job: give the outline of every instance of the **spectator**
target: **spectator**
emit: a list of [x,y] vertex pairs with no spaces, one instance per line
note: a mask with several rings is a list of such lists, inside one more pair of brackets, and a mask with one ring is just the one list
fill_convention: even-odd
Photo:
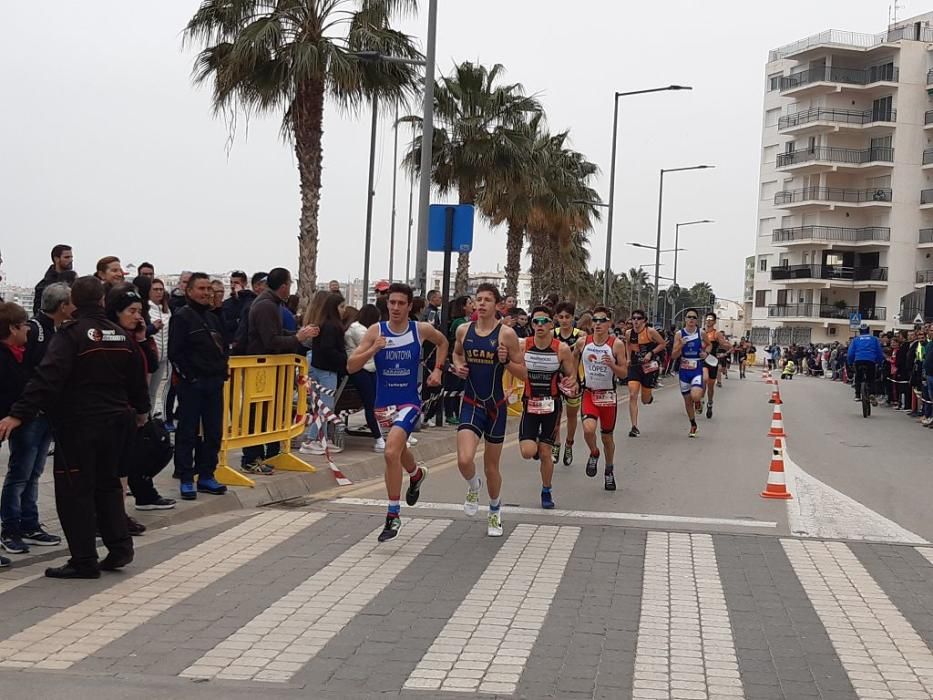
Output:
[[40,306],[41,310],[30,322],[24,360],[30,374],[36,370],[43,358],[53,336],[64,322],[71,319],[75,308],[71,301],[71,295],[70,286],[65,283],[53,283],[44,288]]
[[104,285],[106,292],[115,285],[124,282],[124,273],[120,259],[114,256],[105,256],[97,262],[95,274]]
[[374,284],[375,300],[375,306],[379,309],[381,320],[386,322],[388,319],[388,307],[387,303],[388,297],[388,290],[391,284],[386,280],[379,280]]
[[[267,289],[268,272],[255,272],[251,278],[251,289],[247,290],[239,289],[237,295],[237,302],[226,309],[225,326],[228,330],[228,337],[232,338],[232,354],[242,355],[247,353],[249,341],[249,315],[252,304],[258,296]],[[229,335],[229,330],[232,326],[234,330],[233,335]],[[233,315],[238,309],[239,314],[234,320]]]
[[442,296],[440,292],[436,289],[428,292],[426,298],[427,302],[427,306],[420,320],[430,323],[436,328],[440,329],[441,323],[441,310]]
[[592,314],[588,311],[584,311],[577,320],[576,327],[580,329],[585,335],[591,335],[593,332]]
[[[343,297],[338,294],[329,294],[323,305],[318,322],[319,332],[312,340],[312,347],[308,357],[310,378],[328,392],[336,392],[339,376],[346,374],[346,354],[343,323],[341,315],[345,305]],[[300,448],[301,452],[311,454],[325,454],[325,447],[320,428],[316,423],[311,423],[306,433],[306,441]],[[320,391],[320,399],[329,409],[334,410],[335,396]],[[331,445],[329,449],[333,452],[341,452],[342,446]]]
[[412,306],[409,315],[410,320],[418,321],[425,315],[426,303],[425,297],[413,297]]
[[533,334],[528,325],[528,317],[526,311],[518,307],[510,309],[509,314],[512,320],[512,327],[518,337],[521,338],[531,337]]
[[298,331],[298,312],[300,301],[300,297],[296,294],[290,294],[285,303],[282,307],[283,325],[284,330],[294,333]]
[[[163,281],[157,278],[152,281],[149,297],[149,311],[150,319],[156,332],[153,337],[158,355],[158,365],[152,371],[149,384],[150,400],[154,410],[161,405],[161,398],[163,391],[163,384],[169,374],[168,347],[168,338],[171,315],[168,304]],[[168,415],[163,418],[168,421]]]
[[[374,360],[369,360],[360,371],[350,375],[350,379],[357,391],[363,404],[366,422],[375,440],[374,451],[380,452],[385,450],[385,443],[374,410],[376,383]],[[374,305],[369,304],[359,310],[349,306],[345,307],[343,314],[343,319],[346,330],[344,337],[346,354],[348,358],[360,343],[368,327],[379,322],[379,312]]]
[[[267,288],[251,303],[247,320],[247,335],[246,348],[247,354],[277,354],[298,353],[302,352],[302,342],[316,336],[319,331],[318,327],[306,325],[293,334],[285,330],[282,323],[281,307],[290,294],[292,280],[289,271],[283,268],[275,268],[268,273]],[[280,443],[276,441],[262,445],[243,448],[242,469],[251,474],[271,474],[274,470],[263,461],[279,455]],[[262,429],[256,423],[265,424],[265,416],[257,416],[255,410],[250,410],[250,429]]]
[[42,280],[37,283],[34,293],[33,312],[34,317],[39,313],[43,291],[50,284],[61,282],[70,286],[77,276],[73,269],[73,251],[70,245],[58,244],[51,249],[51,263]]
[[331,293],[338,294],[341,292],[341,288],[340,284],[338,280],[330,280],[328,283],[328,292]]
[[155,272],[153,264],[148,262],[142,262],[137,268],[137,275],[142,277],[146,277],[151,280],[155,280]]
[[251,301],[257,295],[247,288],[247,274],[242,271],[236,270],[230,273],[230,296],[222,303],[222,313],[225,335],[231,338],[235,338],[240,320],[242,316],[244,306],[247,300]]
[[[220,319],[210,312],[212,292],[210,279],[205,273],[197,272],[190,275],[186,287],[187,305],[178,309],[173,315],[169,335],[169,358],[173,366],[179,403],[179,418],[175,441],[174,466],[180,480],[180,495],[183,500],[195,500],[198,492],[222,496],[227,489],[215,479],[214,473],[217,465],[222,433],[223,388],[227,373],[228,352]],[[194,478],[197,472],[197,485]]]
[[172,290],[168,300],[170,309],[173,314],[179,309],[185,306],[187,302],[186,293],[187,286],[192,273],[186,270],[181,272],[176,288]]
[[[101,570],[113,570],[127,565],[133,558],[133,545],[127,527],[122,488],[116,472],[126,441],[133,434],[135,413],[137,426],[144,424],[150,407],[142,366],[142,360],[121,328],[106,319],[103,307],[104,289],[96,277],[80,277],[72,286],[72,300],[76,307],[75,322],[64,325],[54,337],[41,364],[7,417],[0,421],[0,441],[25,422],[35,419],[42,410],[49,416],[55,434],[56,446],[54,461],[56,507],[71,553],[70,559],[64,566],[46,569],[46,576],[54,578],[98,578]],[[98,529],[109,554],[99,563],[95,540]]]

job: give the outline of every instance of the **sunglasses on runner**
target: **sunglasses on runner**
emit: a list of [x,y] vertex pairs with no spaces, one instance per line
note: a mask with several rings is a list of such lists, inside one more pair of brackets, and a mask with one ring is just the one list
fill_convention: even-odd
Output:
[[645,317],[641,316],[633,316],[632,319],[632,321],[641,321],[645,320]]
[[542,326],[552,322],[551,318],[543,317],[536,317],[531,320],[532,324]]
[[686,318],[689,319],[694,319],[694,320],[698,319],[698,316],[694,315],[687,315]]
[[594,317],[596,316],[592,317],[592,321],[595,323],[603,323],[608,322],[612,320],[607,317]]

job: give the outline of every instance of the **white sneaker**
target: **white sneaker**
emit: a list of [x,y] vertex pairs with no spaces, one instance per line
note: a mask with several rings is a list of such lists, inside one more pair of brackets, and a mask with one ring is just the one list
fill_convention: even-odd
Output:
[[320,442],[316,441],[303,442],[298,452],[305,454],[324,455],[325,451]]
[[384,452],[386,445],[384,438],[380,438],[376,439],[373,448],[374,452]]
[[468,516],[475,516],[479,509],[479,495],[482,484],[482,480],[480,479],[476,491],[469,487],[464,504],[464,513]]
[[492,537],[500,537],[503,535],[503,531],[501,515],[501,510],[499,511],[490,512],[488,517],[487,536]]
[[412,436],[409,436],[407,442],[407,446],[411,447],[415,445],[419,442],[418,439]]

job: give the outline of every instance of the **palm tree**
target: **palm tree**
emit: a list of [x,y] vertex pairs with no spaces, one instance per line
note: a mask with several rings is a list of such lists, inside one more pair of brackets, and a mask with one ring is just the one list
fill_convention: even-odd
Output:
[[715,296],[712,288],[710,284],[706,282],[697,282],[689,289],[689,294],[693,300],[693,304],[702,307],[712,307],[715,301]]
[[391,23],[399,15],[417,10],[417,0],[204,0],[185,28],[185,41],[203,44],[194,66],[194,83],[212,82],[214,112],[227,114],[242,109],[247,118],[255,114],[282,113],[282,133],[294,146],[299,173],[301,205],[299,228],[299,292],[305,304],[315,290],[322,161],[322,139],[325,96],[330,96],[341,107],[355,112],[368,96],[377,96],[387,105],[412,93],[418,82],[414,68],[406,64],[361,60],[359,52],[366,51],[412,59],[420,57],[410,37],[392,28]]
[[[456,188],[459,204],[475,204],[487,182],[502,182],[524,156],[525,122],[542,109],[534,96],[526,96],[521,84],[500,84],[503,65],[496,64],[492,68],[464,61],[455,67],[453,74],[438,81],[435,88],[435,122],[432,150],[432,179],[442,195]],[[469,253],[459,253],[455,288],[458,295],[466,292],[469,272]],[[417,174],[420,164],[422,137],[417,137],[411,151],[406,158],[406,165]],[[410,116],[405,120],[419,122],[418,117]]]

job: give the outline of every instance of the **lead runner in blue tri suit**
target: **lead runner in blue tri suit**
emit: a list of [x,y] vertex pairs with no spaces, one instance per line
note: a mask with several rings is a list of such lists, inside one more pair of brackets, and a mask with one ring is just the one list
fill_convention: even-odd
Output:
[[445,336],[430,323],[409,320],[413,297],[412,289],[406,284],[394,283],[389,288],[387,301],[389,320],[371,326],[347,362],[347,371],[351,374],[360,371],[369,360],[374,360],[376,368],[376,388],[375,411],[385,434],[385,480],[389,504],[385,527],[378,537],[380,543],[394,538],[401,527],[400,500],[403,467],[410,477],[405,500],[409,506],[417,503],[427,469],[418,466],[407,442],[421,412],[419,385],[422,342],[430,342],[437,347],[436,364],[427,379],[428,386],[441,386],[444,359],[447,355],[448,342]]
[[697,437],[698,428],[695,418],[696,404],[702,400],[704,393],[704,361],[709,348],[709,343],[705,333],[699,326],[699,313],[695,308],[688,308],[685,313],[685,327],[675,334],[672,359],[680,358],[679,378],[680,390],[683,397],[686,412],[691,424],[689,438]]
[[475,458],[480,439],[485,439],[484,468],[490,502],[487,531],[488,536],[498,537],[503,534],[501,515],[501,476],[499,466],[505,432],[508,407],[502,380],[505,370],[518,379],[527,380],[527,374],[523,354],[514,330],[502,324],[496,317],[496,305],[502,300],[498,287],[485,283],[479,285],[474,298],[477,320],[460,326],[457,330],[453,358],[453,373],[465,380],[465,384],[457,436],[458,468],[469,486],[463,510],[469,517],[477,514],[481,479],[476,473]]

